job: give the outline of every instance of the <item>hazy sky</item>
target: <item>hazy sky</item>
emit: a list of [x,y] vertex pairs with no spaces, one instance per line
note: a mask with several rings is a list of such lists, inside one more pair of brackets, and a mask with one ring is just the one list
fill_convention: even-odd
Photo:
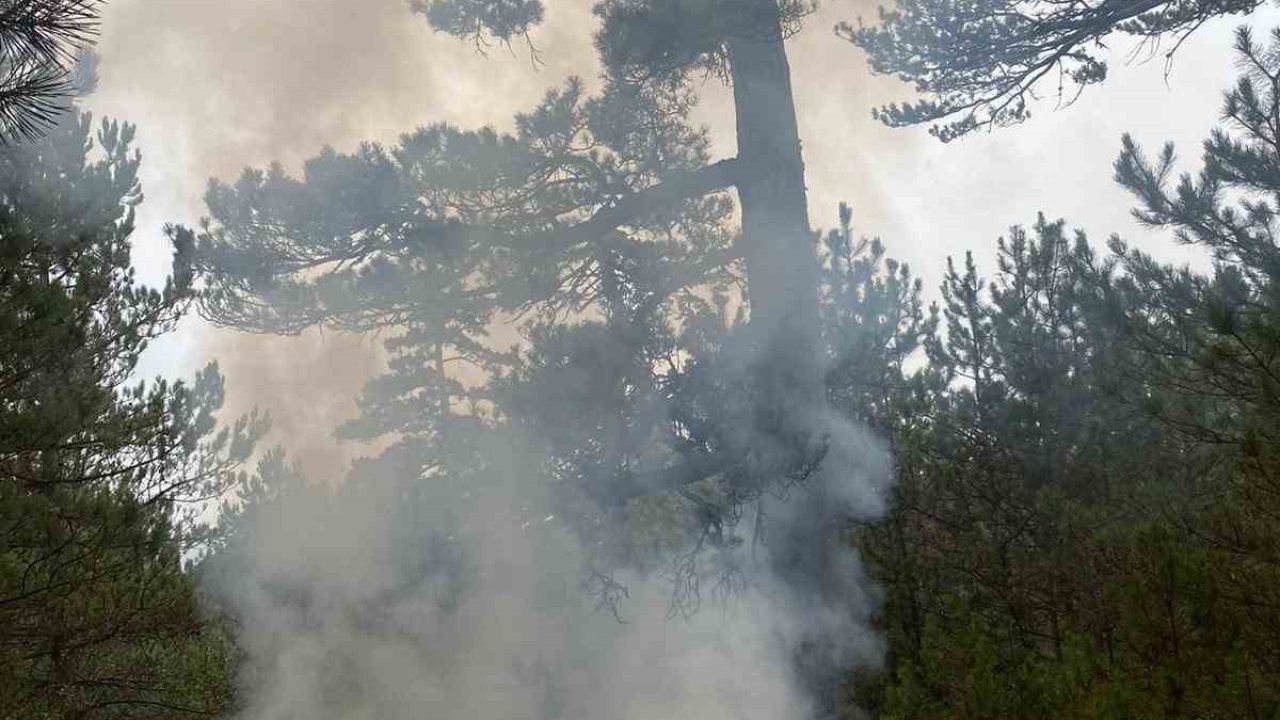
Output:
[[[544,64],[535,68],[524,46],[490,48],[482,56],[473,45],[435,33],[400,0],[114,0],[106,5],[100,44],[102,81],[91,110],[138,123],[146,201],[139,216],[138,261],[143,278],[155,282],[167,272],[168,252],[157,229],[164,222],[196,223],[202,213],[201,199],[208,177],[232,178],[242,167],[279,160],[292,168],[327,144],[346,150],[362,140],[393,141],[401,133],[430,122],[509,127],[512,113],[533,107],[544,92],[574,74],[595,77],[590,0],[548,0],[548,20],[533,36]],[[996,238],[1011,224],[1032,222],[1038,209],[1086,229],[1098,242],[1116,231],[1147,251],[1182,260],[1194,255],[1172,247],[1167,238],[1139,229],[1129,217],[1130,200],[1111,182],[1111,165],[1125,130],[1152,148],[1165,140],[1177,141],[1187,162],[1197,159],[1199,143],[1220,113],[1220,92],[1234,79],[1230,32],[1240,21],[1228,19],[1207,26],[1182,47],[1166,83],[1163,60],[1113,68],[1112,78],[1065,111],[1054,112],[1051,100],[1038,105],[1031,123],[942,146],[920,129],[888,130],[869,119],[870,107],[904,91],[892,80],[868,77],[861,53],[831,32],[836,21],[875,13],[865,0],[827,0],[790,47],[815,228],[833,225],[838,201],[850,200],[859,232],[883,237],[891,255],[909,262],[933,292],[947,256],[972,249],[989,272]],[[286,436],[319,466],[342,460],[326,437],[337,420],[351,413],[354,393],[377,363],[376,340],[315,335],[298,340],[251,338],[191,323],[150,358],[149,372],[186,373],[213,355],[223,362],[234,408],[260,404],[271,409]],[[732,154],[732,118],[725,89],[708,79],[700,119],[712,128],[718,154]]]

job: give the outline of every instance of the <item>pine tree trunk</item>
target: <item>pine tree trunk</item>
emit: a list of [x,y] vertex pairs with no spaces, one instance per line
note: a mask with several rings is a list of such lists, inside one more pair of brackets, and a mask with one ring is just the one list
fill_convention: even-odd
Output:
[[772,409],[783,409],[785,423],[796,413],[806,413],[822,401],[818,308],[818,276],[814,237],[809,225],[803,162],[790,76],[776,0],[742,0],[745,15],[761,20],[750,37],[729,38],[728,44],[737,121],[738,156],[742,166],[738,186],[742,210],[743,248],[747,271],[752,333],[756,343],[757,367],[764,368],[762,400]]
[[[815,236],[809,225],[803,160],[792,89],[777,0],[742,0],[744,14],[757,20],[749,37],[730,38],[728,48],[736,109],[738,157],[742,165],[738,188],[742,212],[742,245],[748,280],[756,441],[767,446],[760,470],[765,473],[787,472],[808,461],[821,429],[817,424],[825,401],[819,310],[819,272]],[[839,525],[820,478],[815,476],[802,493],[796,493],[788,513],[794,519],[766,533],[775,573],[791,588],[794,598],[819,613],[841,601],[832,589],[839,551]],[[803,637],[795,649],[797,672],[816,697],[815,717],[833,715],[839,669],[827,647],[830,638]]]

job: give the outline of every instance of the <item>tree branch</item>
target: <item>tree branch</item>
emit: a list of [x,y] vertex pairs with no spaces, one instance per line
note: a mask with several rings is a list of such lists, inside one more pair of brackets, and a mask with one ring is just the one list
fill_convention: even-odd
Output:
[[696,170],[676,175],[661,183],[623,197],[613,204],[600,210],[589,219],[570,228],[567,233],[572,244],[596,239],[647,214],[660,212],[677,203],[736,185],[739,179],[739,158],[726,159]]

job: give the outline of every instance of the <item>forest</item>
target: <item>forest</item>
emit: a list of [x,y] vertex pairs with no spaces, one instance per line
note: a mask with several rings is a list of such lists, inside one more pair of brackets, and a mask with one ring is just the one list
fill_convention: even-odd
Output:
[[[198,220],[173,219],[161,228],[172,267],[159,286],[138,277],[143,164],[177,150],[144,146],[129,118],[97,118],[85,108],[103,70],[92,48],[108,17],[97,0],[0,0],[0,720],[214,718],[254,720],[811,718],[815,720],[1280,719],[1280,27],[1270,27],[1265,0],[897,0],[880,9],[854,2],[835,30],[815,24],[812,0],[595,0],[586,28],[599,62],[599,77],[550,77],[536,106],[478,128],[425,118],[392,141],[316,147],[296,169],[266,155],[237,176],[209,179]],[[1115,136],[1112,186],[1141,225],[1202,253],[1204,263],[1173,261],[1107,228],[1082,228],[1032,205],[989,245],[948,259],[941,277],[921,277],[891,252],[935,237],[864,237],[852,203],[825,219],[812,211],[796,76],[787,52],[801,36],[826,33],[845,64],[902,82],[909,98],[855,111],[949,149],[1080,110],[1138,55],[1173,64],[1186,40],[1216,21],[1234,23],[1234,81],[1221,96],[1184,98],[1221,111],[1199,149]],[[334,483],[318,480],[265,411],[235,407],[215,356],[189,378],[150,377],[156,347],[194,321],[214,332],[276,337],[320,332],[369,338],[381,362],[353,402],[359,411],[313,443],[354,443],[363,450]],[[558,48],[535,38],[560,0],[401,0],[404,21],[448,37],[468,63],[510,51],[540,64]],[[714,144],[699,102],[709,86],[724,88],[735,151]]]

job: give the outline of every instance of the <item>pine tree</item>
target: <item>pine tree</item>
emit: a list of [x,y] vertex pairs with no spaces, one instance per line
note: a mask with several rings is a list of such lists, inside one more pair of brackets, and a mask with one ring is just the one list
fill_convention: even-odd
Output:
[[174,230],[175,272],[162,289],[147,288],[134,281],[129,242],[141,193],[136,179],[140,157],[130,149],[134,127],[113,121],[101,123],[94,143],[90,117],[72,112],[41,142],[0,151],[0,716],[33,718],[160,717],[217,710],[228,700],[226,640],[206,626],[198,611],[194,583],[183,564],[201,539],[200,501],[218,496],[235,478],[235,466],[248,455],[261,423],[253,418],[216,432],[214,419],[224,388],[214,365],[201,372],[192,383],[136,383],[133,375],[147,343],[171,328],[193,299],[189,263],[194,237]]
[[92,69],[85,64],[86,55],[83,50],[96,34],[98,19],[97,0],[3,0],[0,4],[0,143],[8,144],[36,139],[56,123],[66,107],[66,99],[84,93],[92,80]]
[[[812,3],[790,0],[607,0],[596,5],[604,90],[590,99],[575,80],[517,119],[513,135],[432,126],[407,135],[393,148],[368,145],[349,155],[325,151],[295,180],[276,168],[248,172],[234,185],[215,184],[208,195],[210,221],[200,238],[200,267],[210,286],[202,310],[216,322],[259,331],[290,332],[319,323],[350,329],[395,328],[390,374],[368,385],[361,417],[344,431],[362,436],[402,433],[395,462],[413,453],[424,478],[439,475],[451,450],[476,428],[509,423],[545,440],[553,455],[547,464],[571,522],[605,552],[604,567],[632,554],[617,532],[648,498],[693,509],[699,548],[731,547],[741,509],[780,487],[805,482],[822,498],[814,472],[827,451],[817,236],[809,229],[801,150],[784,39],[798,30]],[[544,15],[540,1],[438,0],[414,4],[438,29],[479,42],[518,42]],[[837,503],[815,501],[824,517],[778,541],[778,569],[806,596],[831,569],[793,558],[829,558],[846,510]],[[705,132],[689,125],[692,76],[715,72],[732,84],[739,144],[736,157],[712,161]],[[701,384],[730,392],[680,418],[675,406],[694,406],[683,367],[700,327],[734,357],[698,367],[734,376]],[[494,322],[521,317],[525,339],[510,353],[486,335]],[[726,335],[711,328],[739,300],[749,309],[741,326]],[[736,190],[742,220],[740,237],[728,225],[735,209],[727,191]],[[839,606],[843,599],[816,592],[817,602]]]
[[982,282],[972,261],[949,271],[943,289],[946,336],[928,341],[931,367],[919,376],[924,390],[919,415],[902,414],[894,432],[900,470],[896,510],[887,521],[866,528],[859,538],[868,561],[887,589],[881,622],[890,646],[890,670],[856,679],[854,700],[886,717],[1241,717],[1272,717],[1280,708],[1275,640],[1274,394],[1269,390],[1275,357],[1274,127],[1270,121],[1278,78],[1274,51],[1258,46],[1243,29],[1236,44],[1246,74],[1226,98],[1224,125],[1205,143],[1203,171],[1171,184],[1174,149],[1167,146],[1152,163],[1129,137],[1116,164],[1116,179],[1139,199],[1138,218],[1211,251],[1216,263],[1212,275],[1167,266],[1113,238],[1110,252],[1098,256],[1081,237],[1069,243],[1061,223],[1038,222],[1033,233],[1016,230],[1001,244],[995,281]]
[[1031,101],[1040,93],[1056,96],[1059,105],[1072,103],[1087,86],[1103,82],[1109,73],[1105,50],[1115,34],[1135,40],[1134,54],[1153,56],[1164,47],[1163,57],[1170,62],[1183,41],[1206,22],[1220,16],[1246,15],[1264,4],[1262,0],[1082,0],[1078,2],[996,0],[903,0],[880,10],[877,25],[841,23],[837,32],[867,52],[873,72],[894,75],[913,85],[925,98],[911,103],[886,105],[875,112],[876,117],[892,127],[930,123],[930,133],[947,142],[974,130],[1018,123],[1029,117]]

